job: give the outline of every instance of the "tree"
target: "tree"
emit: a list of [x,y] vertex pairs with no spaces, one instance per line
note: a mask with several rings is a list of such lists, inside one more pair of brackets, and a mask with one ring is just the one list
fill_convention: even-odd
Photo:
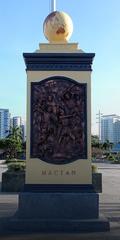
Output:
[[92,147],[100,148],[99,147],[99,137],[96,135],[92,135],[91,140]]
[[103,149],[108,150],[110,149],[111,145],[109,141],[110,140],[106,140],[103,144],[102,148],[103,146]]
[[0,149],[5,149],[6,148],[6,144],[5,139],[0,139]]
[[102,145],[99,140],[99,137],[96,135],[92,135],[91,139],[92,151],[92,157],[95,158],[101,158],[103,154]]
[[17,158],[18,151],[19,152],[23,151],[22,150],[22,133],[20,128],[18,127],[14,128],[11,128],[10,133],[7,137],[5,141],[6,141],[7,151],[7,156],[9,159],[16,158]]

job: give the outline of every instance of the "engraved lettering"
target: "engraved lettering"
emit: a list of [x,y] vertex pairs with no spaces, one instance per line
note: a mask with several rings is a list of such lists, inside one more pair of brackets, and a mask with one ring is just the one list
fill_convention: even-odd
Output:
[[55,177],[57,175],[58,176],[59,175],[59,171],[57,170],[55,170],[54,173]]
[[76,175],[76,171],[74,170],[72,170],[71,173],[71,175]]
[[42,173],[42,175],[46,175],[46,171],[43,170]]
[[48,173],[48,175],[52,175],[52,171],[50,170]]
[[76,175],[76,170],[66,170],[68,171],[64,170],[47,170],[49,171],[45,170],[42,170],[41,173],[41,175],[49,176],[53,176],[51,175],[56,176],[71,176],[69,175],[74,176]]

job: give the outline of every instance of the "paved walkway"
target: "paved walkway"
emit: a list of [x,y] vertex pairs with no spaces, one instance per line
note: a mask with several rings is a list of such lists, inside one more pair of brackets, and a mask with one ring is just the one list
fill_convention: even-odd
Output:
[[[25,235],[19,234],[15,236],[15,233],[11,235],[5,233],[5,232],[0,234],[0,240],[4,239],[9,240],[41,240],[50,240],[48,239],[57,240],[68,240],[66,239],[73,240],[95,239],[99,240],[100,239],[105,240],[109,239],[110,240],[120,240],[120,166],[116,165],[112,166],[107,164],[107,166],[105,165],[98,164],[99,168],[99,172],[102,172],[103,182],[103,192],[100,196],[100,214],[104,214],[104,216],[108,218],[110,222],[111,230],[112,231],[104,233],[82,234],[27,234]],[[14,215],[17,209],[18,203],[18,195],[16,194],[2,194],[1,192],[0,197],[0,220],[4,217],[8,217]]]

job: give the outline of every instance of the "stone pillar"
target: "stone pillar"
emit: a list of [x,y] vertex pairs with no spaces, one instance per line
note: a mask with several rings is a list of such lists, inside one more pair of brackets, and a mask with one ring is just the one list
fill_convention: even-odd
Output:
[[[40,50],[36,53],[24,53],[24,57],[26,65],[27,77],[27,124],[27,158],[26,181],[26,186],[27,188],[45,185],[58,185],[57,188],[63,184],[75,185],[77,187],[82,184],[90,186],[92,183],[91,156],[91,78],[92,62],[94,55],[93,53],[83,53],[82,51],[77,49],[77,44],[42,44]],[[46,133],[42,130],[45,128]],[[46,123],[46,119],[48,119],[48,123]],[[54,111],[51,113],[48,111]]]

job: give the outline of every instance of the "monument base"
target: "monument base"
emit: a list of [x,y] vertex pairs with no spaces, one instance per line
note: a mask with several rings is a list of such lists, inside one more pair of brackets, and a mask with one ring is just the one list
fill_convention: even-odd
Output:
[[4,222],[4,227],[5,231],[17,233],[17,232],[22,233],[34,233],[32,232],[41,233],[83,233],[102,232],[108,231],[110,230],[109,223],[105,218],[102,217],[98,219],[87,219],[83,220],[77,219],[65,219],[67,220],[61,219],[62,220],[55,219],[57,220],[49,219],[34,219],[14,218],[8,219],[10,220],[5,223]]
[[103,218],[99,218],[99,197],[97,193],[93,192],[45,192],[29,192],[25,193],[26,192],[19,194],[19,203],[18,210],[13,218],[9,220],[9,222],[5,228],[16,231],[31,232],[40,232],[51,233],[60,232],[66,233],[95,232],[109,231],[110,227],[109,226],[109,222]]

